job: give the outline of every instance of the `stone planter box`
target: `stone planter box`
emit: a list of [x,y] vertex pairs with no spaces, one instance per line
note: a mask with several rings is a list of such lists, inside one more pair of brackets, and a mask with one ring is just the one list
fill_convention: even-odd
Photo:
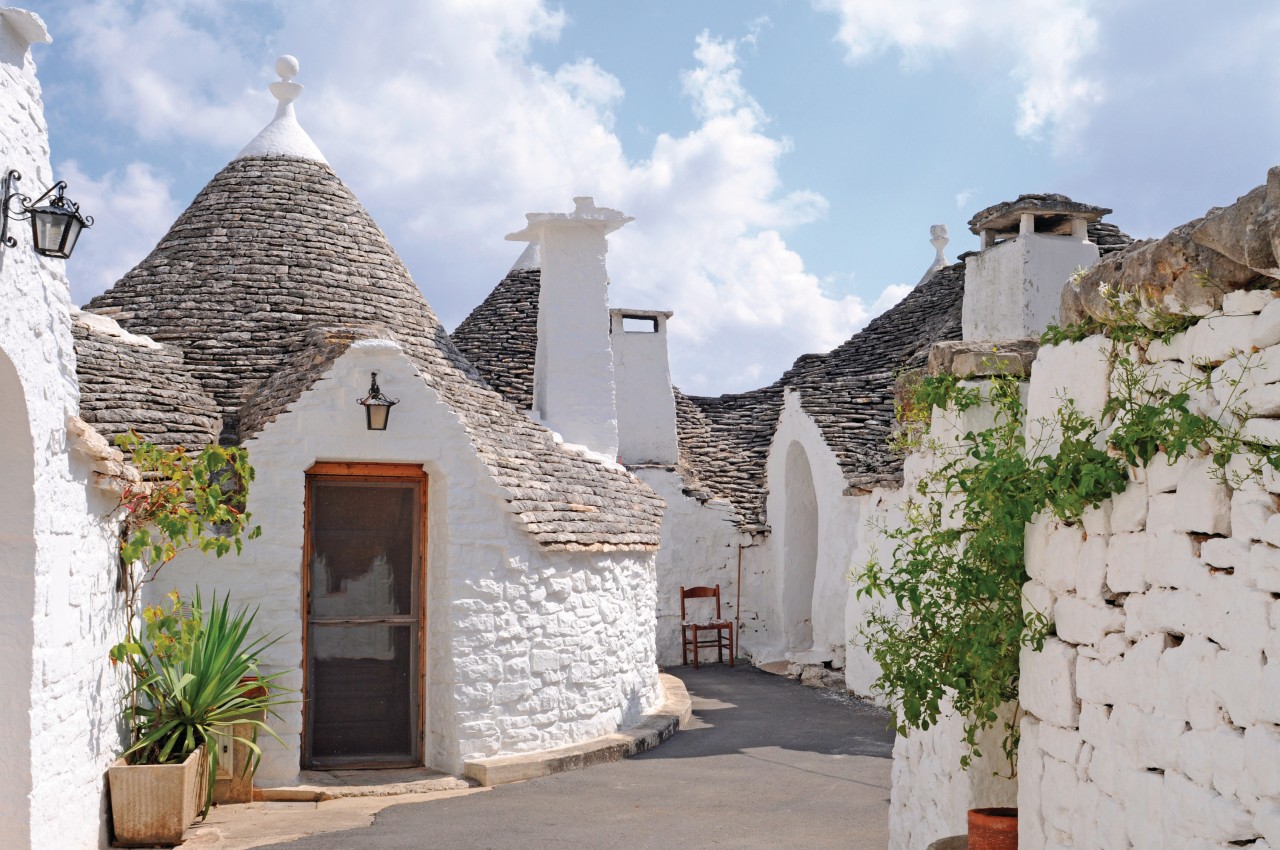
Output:
[[159,765],[131,765],[119,758],[108,768],[108,777],[115,846],[135,846],[176,845],[182,843],[186,829],[196,819],[206,792],[207,762],[203,757],[203,749],[197,749],[181,764]]

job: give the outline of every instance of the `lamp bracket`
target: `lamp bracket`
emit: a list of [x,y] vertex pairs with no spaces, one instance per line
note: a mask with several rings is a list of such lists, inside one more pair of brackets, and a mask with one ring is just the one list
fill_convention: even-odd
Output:
[[371,383],[368,395],[356,401],[361,405],[376,404],[383,404],[388,406],[392,406],[399,403],[399,400],[390,399],[383,394],[377,382],[377,371],[371,372]]

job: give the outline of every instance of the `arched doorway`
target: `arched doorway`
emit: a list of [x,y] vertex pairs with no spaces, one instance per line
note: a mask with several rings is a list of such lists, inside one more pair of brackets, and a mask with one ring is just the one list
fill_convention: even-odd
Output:
[[0,491],[0,588],[0,647],[0,723],[0,798],[8,802],[0,808],[0,834],[15,846],[26,846],[30,839],[31,745],[30,711],[32,682],[35,567],[34,509],[34,450],[24,390],[12,361],[0,351],[0,465],[4,478]]
[[785,502],[782,581],[783,585],[783,632],[786,652],[798,652],[811,649],[813,644],[813,599],[818,552],[819,511],[810,462],[805,449],[797,440],[788,447],[785,465]]

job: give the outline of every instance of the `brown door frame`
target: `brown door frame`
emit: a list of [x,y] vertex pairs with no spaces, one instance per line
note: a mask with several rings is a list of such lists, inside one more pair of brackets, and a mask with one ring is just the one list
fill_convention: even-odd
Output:
[[[300,762],[303,769],[310,769],[310,740],[309,647],[312,538],[312,481],[331,480],[354,482],[399,482],[410,480],[419,483],[420,497],[419,561],[417,667],[417,689],[417,706],[411,706],[417,725],[413,739],[414,751],[412,755],[413,766],[425,764],[426,700],[426,616],[427,606],[428,492],[429,476],[420,464],[356,462],[315,462],[305,473],[304,496],[304,535],[301,571],[302,667],[303,709]],[[362,767],[396,767],[387,761],[372,764],[351,763],[341,765],[341,769],[354,769]]]

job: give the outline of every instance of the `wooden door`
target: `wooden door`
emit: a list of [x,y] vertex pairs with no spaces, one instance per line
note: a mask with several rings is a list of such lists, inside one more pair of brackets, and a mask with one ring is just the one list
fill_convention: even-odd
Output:
[[305,570],[305,709],[304,764],[309,767],[384,767],[422,764],[422,715],[426,488],[427,478],[421,467],[390,464],[317,464],[307,473]]

